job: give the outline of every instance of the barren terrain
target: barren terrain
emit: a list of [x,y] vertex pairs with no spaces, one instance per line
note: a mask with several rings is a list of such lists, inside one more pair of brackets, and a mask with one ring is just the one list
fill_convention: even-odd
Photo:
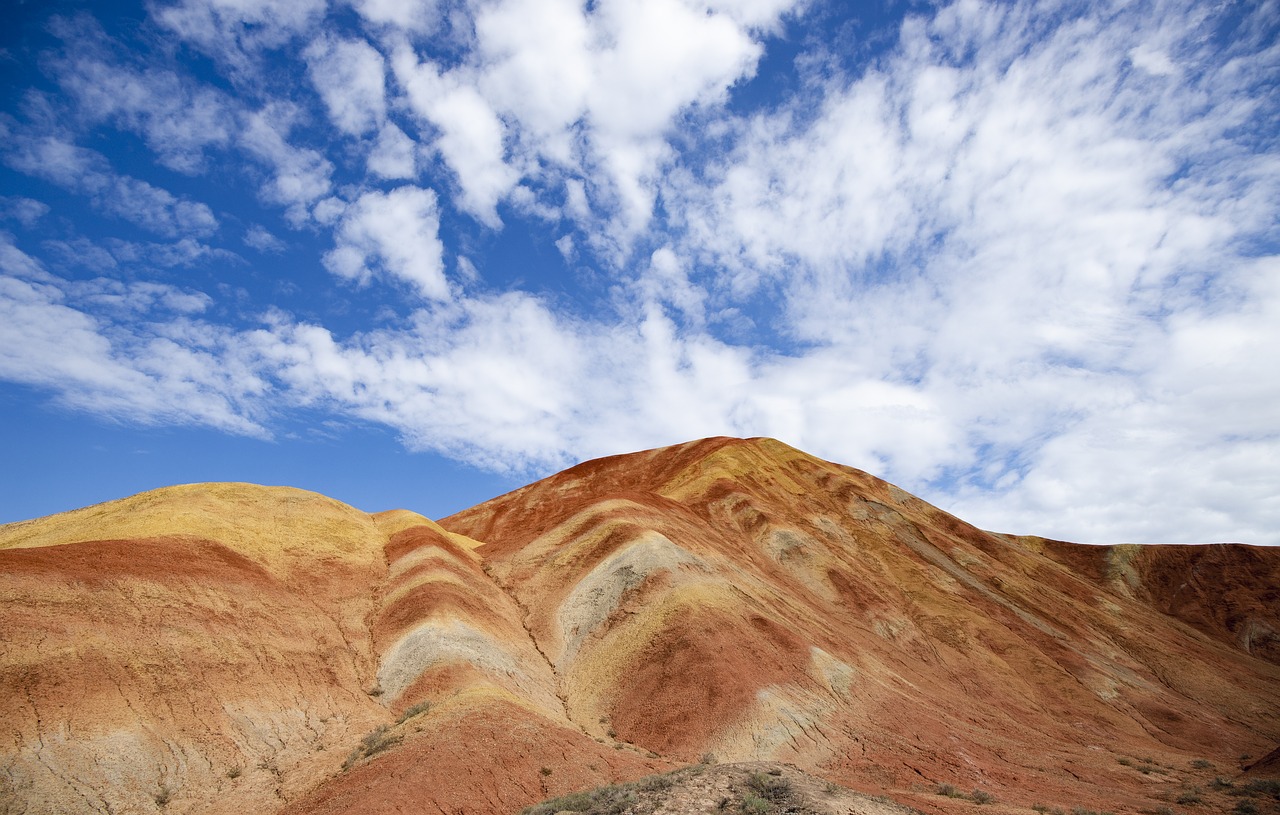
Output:
[[684,774],[656,811],[692,812],[745,777],[779,768],[804,801],[795,812],[889,813],[899,805],[930,813],[1275,811],[1276,751],[1280,735],[1280,551],[1246,546],[1088,546],[981,531],[866,473],[812,457],[771,439],[713,439],[586,463],[438,522],[404,510],[371,515],[304,490],[241,484],[189,484],[0,529],[0,813],[515,813],[544,799],[677,771]]

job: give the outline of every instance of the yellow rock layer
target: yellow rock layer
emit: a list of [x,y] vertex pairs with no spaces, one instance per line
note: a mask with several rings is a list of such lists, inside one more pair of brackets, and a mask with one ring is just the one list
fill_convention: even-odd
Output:
[[330,557],[359,564],[379,560],[388,536],[369,515],[324,495],[288,487],[268,487],[242,483],[203,483],[168,487],[77,510],[0,527],[0,549],[54,546],[86,541],[170,537],[191,537],[217,541],[279,573],[287,566],[322,562]]

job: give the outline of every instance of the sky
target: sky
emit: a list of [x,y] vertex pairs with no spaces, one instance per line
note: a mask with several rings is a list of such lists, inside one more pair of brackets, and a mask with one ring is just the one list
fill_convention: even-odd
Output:
[[1275,1],[957,2],[718,0],[163,0],[137,3],[11,0],[0,14],[0,524],[35,517],[170,484],[221,480],[302,486],[372,512],[403,506],[437,519],[583,460],[717,435],[769,437],[884,478],[984,529],[1086,542],[1280,542],[1280,6]]

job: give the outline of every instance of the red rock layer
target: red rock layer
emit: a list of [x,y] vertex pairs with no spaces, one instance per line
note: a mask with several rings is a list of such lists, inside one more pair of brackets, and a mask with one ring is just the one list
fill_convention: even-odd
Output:
[[1279,551],[1244,547],[1090,547],[983,532],[863,472],[813,458],[773,440],[713,439],[584,464],[436,523],[402,510],[370,516],[312,493],[247,485],[182,486],[0,530],[0,812],[385,813],[417,811],[506,815],[548,795],[640,775],[702,758],[781,760],[868,792],[887,792],[927,812],[968,812],[975,804],[930,794],[937,783],[992,791],[1003,803],[1125,812],[1159,811],[1180,794],[1178,767],[1233,768],[1240,755],[1267,756],[1280,741]]
[[1178,550],[1080,547],[984,533],[865,473],[818,460],[771,440],[714,440],[590,462],[441,521],[449,529],[487,542],[478,550],[492,575],[528,610],[527,626],[559,673],[571,717],[583,727],[686,762],[707,751],[732,759],[780,759],[857,786],[901,789],[941,783],[987,788],[1006,800],[1090,802],[1103,809],[1151,807],[1149,779],[1118,760],[1133,755],[1231,763],[1238,754],[1267,752],[1280,736],[1280,669],[1264,659],[1277,618],[1277,558],[1270,551],[1234,546]]
[[[265,812],[330,775],[327,750],[342,751],[387,714],[365,694],[375,664],[364,619],[372,608],[369,587],[381,578],[379,549],[340,557],[341,549],[359,544],[353,530],[377,533],[367,516],[316,495],[240,485],[218,485],[164,491],[53,518],[0,528],[0,543],[36,544],[0,549],[0,754],[0,813],[43,813],[192,811],[223,813]],[[93,532],[144,531],[148,524],[180,534],[95,540]],[[233,516],[250,534],[243,536],[222,521]],[[338,535],[337,550],[321,539],[326,528]],[[202,518],[190,508],[202,503],[213,514]],[[300,508],[319,522],[298,524]],[[226,542],[200,536],[216,528]]]
[[515,813],[531,803],[577,790],[641,776],[672,767],[668,762],[648,758],[631,750],[617,750],[588,738],[574,728],[556,722],[500,696],[458,696],[388,732],[395,746],[352,767],[281,810],[284,815],[337,815],[348,812],[375,815],[410,812],[467,813]]

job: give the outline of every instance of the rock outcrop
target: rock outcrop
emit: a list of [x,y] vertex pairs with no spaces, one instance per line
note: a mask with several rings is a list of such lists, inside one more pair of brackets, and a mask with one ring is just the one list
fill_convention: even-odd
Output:
[[310,492],[239,484],[191,484],[0,529],[0,813],[86,812],[509,813],[554,795],[658,772],[704,759],[784,762],[833,782],[934,812],[966,811],[974,802],[934,794],[938,788],[983,789],[1009,805],[1155,812],[1186,790],[1238,772],[1241,755],[1266,756],[1280,738],[1280,551],[1235,545],[1192,547],[1089,546],[983,532],[861,471],[817,459],[773,440],[716,439],[589,462],[435,523],[405,510],[369,515]]

